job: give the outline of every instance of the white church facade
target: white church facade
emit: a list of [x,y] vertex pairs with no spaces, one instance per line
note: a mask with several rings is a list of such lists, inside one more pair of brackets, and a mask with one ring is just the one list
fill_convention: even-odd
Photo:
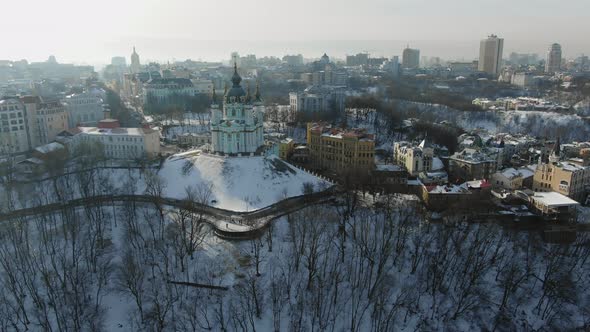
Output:
[[228,154],[250,154],[258,152],[264,146],[263,123],[264,108],[258,86],[257,86],[255,95],[251,97],[249,87],[247,92],[241,86],[241,78],[237,71],[237,65],[234,65],[234,73],[232,77],[232,87],[224,93],[221,109],[214,91],[213,92],[213,101],[211,107],[211,140],[212,148],[214,153]]

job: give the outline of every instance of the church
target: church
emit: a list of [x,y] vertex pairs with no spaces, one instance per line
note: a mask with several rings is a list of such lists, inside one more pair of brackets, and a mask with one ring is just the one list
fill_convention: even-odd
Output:
[[263,121],[264,109],[258,85],[257,85],[255,94],[251,97],[249,86],[246,91],[242,88],[241,83],[242,79],[238,73],[237,68],[237,64],[234,64],[234,73],[232,77],[232,86],[228,91],[227,87],[223,97],[221,109],[214,90],[211,108],[211,141],[213,152],[223,154],[253,154],[259,152],[264,145],[263,128]]

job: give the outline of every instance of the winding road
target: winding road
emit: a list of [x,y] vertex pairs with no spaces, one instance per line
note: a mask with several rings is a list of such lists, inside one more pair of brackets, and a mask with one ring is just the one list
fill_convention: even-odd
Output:
[[5,213],[0,213],[0,221],[26,217],[41,214],[53,213],[65,208],[75,208],[84,206],[110,204],[129,202],[148,203],[187,209],[195,213],[200,213],[203,219],[214,228],[216,235],[222,238],[240,240],[249,239],[260,235],[269,223],[280,217],[294,212],[308,206],[326,203],[334,200],[342,191],[335,186],[325,191],[288,198],[261,209],[248,212],[239,212],[217,208],[191,201],[171,198],[158,197],[147,195],[102,195],[76,199],[61,203],[54,203],[42,206],[16,210]]

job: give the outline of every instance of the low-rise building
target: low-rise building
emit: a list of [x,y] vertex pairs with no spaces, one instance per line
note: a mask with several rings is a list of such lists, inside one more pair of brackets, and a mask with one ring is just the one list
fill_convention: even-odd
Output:
[[387,192],[407,192],[408,174],[404,168],[398,165],[384,164],[378,164],[371,172],[371,181],[372,187]]
[[493,173],[497,171],[498,160],[501,159],[501,154],[496,151],[489,151],[482,149],[465,149],[462,151],[456,153],[449,157],[449,174],[452,179],[461,180],[465,181],[475,179],[490,179]]
[[184,146],[200,146],[211,143],[211,136],[210,132],[192,133],[184,133],[177,135],[178,144]]
[[535,75],[533,73],[529,72],[517,72],[512,75],[511,80],[511,84],[514,85],[518,86],[522,88],[528,88],[535,85],[535,78],[534,80]]
[[67,159],[68,153],[66,147],[62,144],[58,142],[53,142],[51,143],[36,147],[32,152],[32,157],[36,158],[40,160],[45,161],[52,159]]
[[434,150],[425,138],[420,144],[416,145],[405,141],[399,142],[395,142],[394,145],[393,159],[395,163],[404,167],[411,175],[415,176],[422,172],[428,172],[432,170],[434,153]]
[[463,207],[461,208],[471,207],[475,204],[488,200],[491,192],[491,184],[484,180],[472,180],[459,185],[454,185],[450,184],[444,185],[421,185],[421,197],[426,206],[431,210],[440,211],[455,207]]
[[288,160],[292,154],[294,149],[294,140],[290,138],[285,138],[279,142],[278,147],[279,158],[283,159],[284,160]]
[[551,161],[548,163],[542,163],[538,164],[533,178],[533,190],[536,192],[549,192],[553,191],[571,198],[578,201],[584,201],[588,193],[587,191],[590,186],[590,168],[567,161]]
[[291,161],[303,164],[307,164],[309,162],[310,156],[310,149],[305,145],[300,145],[295,147],[294,147],[292,156],[291,157]]
[[325,169],[340,173],[351,171],[368,171],[374,169],[374,152],[375,148],[374,135],[366,133],[364,129],[350,129],[334,128],[328,125],[313,123],[307,123],[307,145],[310,150],[310,160],[314,169]]
[[213,82],[212,80],[202,79],[193,79],[189,80],[192,82],[194,88],[194,92],[197,94],[205,94],[209,95],[212,94],[213,90]]
[[337,87],[315,86],[315,85],[306,89],[302,92],[292,92],[289,94],[290,100],[290,108],[292,112],[326,112],[331,111],[344,112],[345,106],[345,88]]
[[155,78],[148,81],[144,84],[143,91],[144,104],[155,105],[178,104],[184,103],[187,97],[191,97],[195,96],[196,92],[193,82],[189,79],[181,78]]
[[566,196],[559,193],[550,191],[551,192],[535,192],[533,196],[530,197],[530,204],[534,211],[547,219],[561,220],[568,219],[574,214],[579,203]]
[[491,178],[492,186],[496,188],[501,188],[509,190],[517,190],[525,187],[527,188],[531,188],[534,172],[526,167],[517,169],[515,168],[508,168],[503,170],[499,172],[494,173]]
[[160,149],[159,132],[155,130],[146,128],[122,128],[116,120],[109,119],[100,121],[98,127],[78,127],[75,134],[72,138],[71,145],[74,151],[81,143],[86,143],[98,146],[103,150],[106,158],[117,159],[125,159],[154,158],[160,154]]

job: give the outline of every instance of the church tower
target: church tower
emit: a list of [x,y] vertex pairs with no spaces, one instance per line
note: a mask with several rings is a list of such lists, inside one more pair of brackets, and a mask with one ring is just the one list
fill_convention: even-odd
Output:
[[238,72],[237,66],[234,62],[234,72],[231,79],[232,85],[230,89],[227,89],[223,97],[222,108],[220,110],[215,91],[211,107],[211,135],[213,152],[217,153],[233,155],[245,155],[253,154],[258,151],[264,145],[263,128],[263,119],[264,109],[258,85],[254,97],[251,96],[249,85],[246,92],[241,85],[242,79]]
[[131,73],[135,73],[134,74],[139,72],[141,68],[139,55],[138,54],[136,51],[135,46],[133,48],[133,52],[131,55],[131,63],[130,67]]

